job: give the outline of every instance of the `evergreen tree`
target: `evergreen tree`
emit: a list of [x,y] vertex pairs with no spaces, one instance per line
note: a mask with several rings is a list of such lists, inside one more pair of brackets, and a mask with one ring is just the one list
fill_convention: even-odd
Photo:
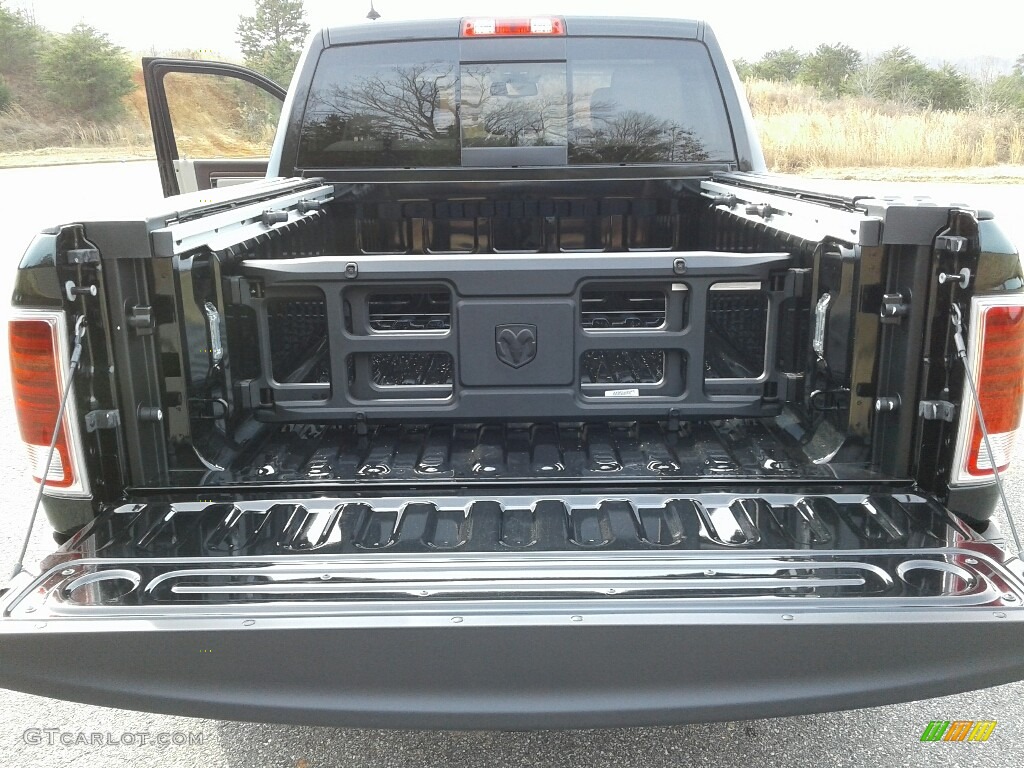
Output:
[[851,78],[860,68],[862,60],[861,54],[848,45],[838,43],[833,45],[822,44],[810,55],[805,58],[799,72],[799,81],[814,87],[824,95],[834,98],[850,91]]
[[795,48],[791,47],[786,49],[769,51],[756,63],[751,66],[751,73],[754,78],[765,80],[781,82],[790,82],[795,80],[799,74],[804,61],[803,55]]
[[47,48],[40,58],[39,77],[51,101],[63,110],[96,120],[112,120],[122,113],[121,98],[136,89],[132,77],[132,65],[124,49],[111,43],[106,35],[85,24],[77,24],[69,34],[58,36]]
[[247,65],[261,72],[282,85],[287,86],[293,73],[306,38],[310,32],[302,0],[256,0],[254,16],[241,16],[237,27],[238,41]]

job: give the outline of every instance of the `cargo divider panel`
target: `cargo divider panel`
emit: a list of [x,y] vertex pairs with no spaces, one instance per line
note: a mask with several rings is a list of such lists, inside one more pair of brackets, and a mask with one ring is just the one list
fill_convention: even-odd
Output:
[[257,339],[257,376],[236,380],[235,403],[264,421],[322,423],[336,422],[638,419],[700,419],[776,415],[800,373],[777,370],[776,339],[782,302],[802,297],[807,270],[789,269],[792,257],[787,253],[660,252],[654,253],[506,254],[328,257],[247,260],[233,266],[223,285],[226,315],[254,327],[232,336]]

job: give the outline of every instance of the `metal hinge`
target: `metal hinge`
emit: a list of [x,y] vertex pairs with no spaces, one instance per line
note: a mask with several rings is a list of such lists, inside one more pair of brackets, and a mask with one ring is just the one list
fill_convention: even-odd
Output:
[[919,416],[926,420],[940,420],[948,422],[953,422],[956,415],[956,405],[948,401],[936,400],[926,400],[920,402],[918,410]]
[[86,431],[91,433],[99,429],[111,429],[120,426],[121,421],[119,411],[115,410],[97,410],[86,413],[84,419],[85,421]]

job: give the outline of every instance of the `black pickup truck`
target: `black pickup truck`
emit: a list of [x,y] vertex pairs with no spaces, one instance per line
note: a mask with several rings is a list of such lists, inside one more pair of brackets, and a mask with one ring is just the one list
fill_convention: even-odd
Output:
[[[63,543],[34,573],[23,569],[0,595],[0,686],[72,700],[195,716],[342,725],[507,729],[663,723],[805,713],[936,696],[1024,678],[1024,569],[996,543],[989,524],[1020,420],[1024,374],[1024,283],[1018,255],[989,213],[961,205],[828,194],[768,174],[739,84],[710,29],[702,22],[549,17],[456,20],[328,29],[313,36],[288,91],[235,65],[159,59],[144,62],[166,203],[138,216],[116,201],[107,218],[47,229],[26,250],[17,276],[9,334],[15,404],[49,519]],[[269,162],[191,159],[179,154],[164,85],[171,77],[233,77],[285,102]]]

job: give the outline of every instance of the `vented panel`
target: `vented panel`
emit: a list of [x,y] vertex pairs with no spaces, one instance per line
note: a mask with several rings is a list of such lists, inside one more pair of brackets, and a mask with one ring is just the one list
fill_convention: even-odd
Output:
[[665,351],[652,349],[640,349],[636,350],[590,350],[581,357],[581,384],[585,387],[589,385],[628,384],[658,384],[663,380],[665,372]]
[[312,367],[315,358],[327,355],[326,343],[327,331],[326,304],[320,294],[319,297],[270,299],[266,302],[273,377],[280,382],[295,382],[303,379],[303,371]]
[[708,293],[706,317],[706,340],[707,378],[756,378],[764,372],[768,310],[768,296],[759,283],[719,283],[714,285]]
[[450,293],[446,291],[418,291],[416,292],[395,292],[370,294],[367,298],[368,323],[371,330],[379,332],[398,331],[402,332],[431,331],[443,331],[451,329],[451,300]]
[[581,298],[581,327],[588,330],[656,329],[664,326],[666,322],[666,294],[661,290],[608,290],[594,287],[583,290]]
[[388,387],[397,386],[413,386],[452,385],[453,361],[451,355],[441,352],[432,353],[377,353],[370,356],[371,360],[372,380],[378,386]]

